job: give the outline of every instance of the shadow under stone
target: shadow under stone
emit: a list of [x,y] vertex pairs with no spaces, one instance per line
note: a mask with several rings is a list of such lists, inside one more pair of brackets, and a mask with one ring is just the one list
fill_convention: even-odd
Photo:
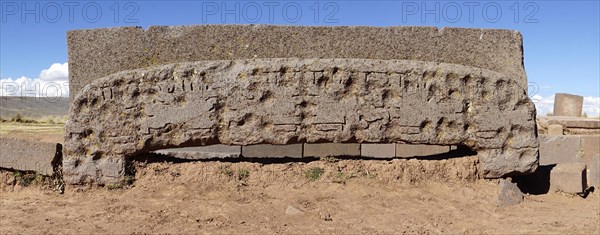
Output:
[[[305,156],[300,158],[298,157],[245,157],[241,155],[234,157],[190,158],[184,158],[176,157],[171,155],[154,152],[149,152],[147,153],[138,154],[126,159],[129,161],[152,163],[158,163],[162,162],[175,163],[198,162],[212,162],[214,161],[235,163],[242,162],[246,162],[266,164],[291,163],[307,163],[322,160],[318,157]],[[337,156],[332,156],[333,159],[344,160],[356,160],[379,161],[389,161],[395,159],[401,159],[408,160],[412,159],[421,160],[444,160],[477,155],[478,153],[466,147],[459,146],[458,148],[445,153],[425,156],[405,157],[395,157],[383,158],[345,155]]]
[[449,152],[445,153],[426,156],[420,156],[409,158],[406,159],[428,160],[443,160],[457,158],[464,157],[473,156],[477,155],[477,152],[472,150],[465,146],[458,146],[457,149],[451,150]]
[[516,176],[512,179],[517,183],[517,185],[522,192],[534,195],[547,194],[550,190],[550,176],[551,170],[557,165],[553,164],[554,165],[549,165],[539,166],[535,172],[528,175],[524,175]]

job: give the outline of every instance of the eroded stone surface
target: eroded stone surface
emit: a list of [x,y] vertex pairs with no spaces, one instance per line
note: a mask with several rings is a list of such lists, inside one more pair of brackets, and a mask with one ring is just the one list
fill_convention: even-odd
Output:
[[258,59],[248,60],[191,62],[152,67],[113,74],[90,83],[74,99],[66,126],[64,167],[65,179],[71,183],[113,181],[122,171],[123,157],[168,147],[179,147],[218,144],[240,145],[332,142],[339,143],[386,143],[403,142],[416,144],[456,145],[461,144],[479,152],[484,177],[497,177],[509,174],[532,172],[537,166],[537,140],[535,132],[535,108],[516,79],[493,71],[461,65],[413,61],[350,59]]
[[333,27],[315,26],[238,25],[187,25],[185,26],[151,26],[145,29],[138,27],[125,27],[79,30],[68,31],[67,36],[71,101],[88,84],[95,80],[114,73],[152,66],[194,61],[251,59],[262,58],[331,58],[401,60],[416,60],[466,65],[496,71],[515,79],[526,90],[528,86],[523,63],[523,50],[522,35],[516,30],[466,28],[444,28],[413,26],[374,27],[358,26],[337,26]]

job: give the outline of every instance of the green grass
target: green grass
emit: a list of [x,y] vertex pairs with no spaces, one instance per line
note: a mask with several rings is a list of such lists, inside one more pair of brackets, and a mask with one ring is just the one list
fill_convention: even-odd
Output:
[[32,173],[20,172],[21,171],[17,171],[13,172],[13,175],[20,186],[27,187],[33,184],[36,185],[41,185],[44,181],[44,177],[45,176]]
[[247,180],[249,178],[250,174],[249,170],[245,169],[241,168],[243,169],[239,169],[237,173],[238,177],[238,180]]
[[229,167],[231,166],[223,165],[219,167],[219,173],[223,174],[229,177],[232,177],[234,175],[234,171]]
[[345,173],[340,171],[336,173],[333,180],[334,183],[345,184],[350,179],[356,177],[351,173]]
[[321,178],[325,171],[323,168],[317,167],[313,167],[308,169],[304,172],[305,177],[310,180],[313,181],[315,181]]
[[61,117],[50,116],[46,116],[38,118],[33,118],[24,116],[18,113],[7,119],[0,119],[0,135],[23,134],[44,135],[42,134],[63,135],[64,124],[67,120],[67,116]]
[[115,183],[117,184],[110,184],[105,187],[109,190],[116,190],[123,189],[124,187],[124,185],[120,183]]
[[0,122],[0,135],[18,134],[22,133],[27,134],[63,134],[64,124],[59,124],[37,123],[30,123],[8,122]]
[[64,116],[60,117],[56,116],[45,116],[36,118],[30,117],[25,116],[19,113],[17,113],[8,119],[6,119],[0,118],[0,122],[24,123],[29,124],[29,123],[42,124],[63,124],[67,121],[68,117],[69,116]]

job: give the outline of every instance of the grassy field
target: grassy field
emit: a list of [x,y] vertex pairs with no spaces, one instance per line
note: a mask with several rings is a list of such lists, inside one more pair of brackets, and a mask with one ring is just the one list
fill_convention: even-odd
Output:
[[49,142],[58,143],[62,143],[63,141],[64,124],[60,123],[24,123],[16,122],[4,121],[0,123],[0,136],[32,140],[37,141]]
[[26,139],[40,141],[60,143],[63,142],[63,128],[66,121],[69,107],[69,98],[47,98],[25,97],[0,97],[0,136]]
[[0,125],[0,135],[5,136],[9,136],[17,134],[42,134],[63,135],[63,128],[64,124],[33,123],[28,123],[6,122],[2,122]]

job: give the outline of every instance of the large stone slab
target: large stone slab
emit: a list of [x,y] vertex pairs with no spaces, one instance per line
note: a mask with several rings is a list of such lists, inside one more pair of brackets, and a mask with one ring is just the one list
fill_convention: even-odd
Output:
[[582,113],[583,97],[576,95],[561,93],[555,94],[555,99],[553,113],[554,116],[560,116],[581,117]]
[[595,154],[587,165],[587,173],[586,177],[587,181],[587,186],[590,187],[595,187],[596,189],[600,189],[600,154]]
[[61,144],[41,142],[19,139],[4,137],[0,137],[0,168],[4,168],[22,171],[33,171],[39,174],[48,176],[52,175],[54,171],[53,164],[58,164],[60,161],[60,152],[62,147]]
[[600,135],[596,135],[594,136],[581,136],[581,148],[583,157],[583,161],[587,164],[591,161],[594,156],[596,156],[600,155]]
[[550,117],[546,117],[542,118],[547,120],[545,121],[550,125],[554,124],[558,124],[562,125],[567,128],[575,128],[596,129],[600,129],[600,120],[592,118],[587,118],[567,117],[551,116]]
[[546,117],[542,117],[538,118],[539,130],[542,133],[547,133],[552,125],[561,125],[563,129],[565,134],[574,135],[600,135],[600,120],[592,118],[571,117],[561,116],[550,116]]
[[115,73],[90,83],[74,97],[65,133],[65,146],[63,166],[66,180],[71,183],[115,181],[122,172],[125,157],[157,149],[218,144],[237,145],[310,143],[332,142],[337,143],[391,143],[402,142],[414,144],[463,145],[479,152],[484,177],[497,177],[510,174],[533,172],[537,166],[537,140],[535,130],[535,108],[516,78],[492,71],[463,65],[413,61],[355,59],[256,59],[252,60],[205,61],[173,64]]
[[67,36],[71,101],[88,84],[95,80],[117,72],[152,66],[183,62],[210,60],[226,60],[268,58],[356,58],[390,60],[409,60],[439,62],[471,66],[499,72],[514,80],[521,89],[527,90],[527,81],[523,64],[523,47],[521,33],[513,30],[419,27],[371,27],[341,26],[331,27],[309,26],[232,25],[196,25],[194,26],[152,26],[145,30],[140,27],[126,27],[68,31]]
[[550,175],[550,186],[551,190],[556,191],[560,191],[570,193],[582,193],[587,187],[585,179],[585,173],[586,169],[584,163],[566,163],[557,165],[551,170]]
[[304,152],[303,156],[306,157],[319,157],[319,158],[335,156],[361,156],[360,148],[360,144],[347,144],[325,143],[318,143],[316,144],[304,144]]
[[363,157],[378,158],[394,158],[395,156],[395,144],[361,144],[361,154]]
[[566,136],[544,135],[540,135],[539,139],[540,143],[539,148],[539,165],[548,165],[570,163],[583,163],[583,153],[581,150],[581,136]]
[[163,149],[154,152],[176,158],[183,159],[195,160],[206,159],[213,159],[236,158],[241,158],[241,146],[215,145],[209,145],[211,146],[195,147],[179,148]]
[[588,186],[592,186],[596,188],[596,189],[600,188],[600,138],[599,134],[594,136],[581,136],[581,147],[583,156],[583,160],[586,166],[587,170],[587,178]]
[[303,158],[303,148],[302,144],[277,145],[261,144],[260,145],[256,145],[242,146],[242,156],[246,158]]

